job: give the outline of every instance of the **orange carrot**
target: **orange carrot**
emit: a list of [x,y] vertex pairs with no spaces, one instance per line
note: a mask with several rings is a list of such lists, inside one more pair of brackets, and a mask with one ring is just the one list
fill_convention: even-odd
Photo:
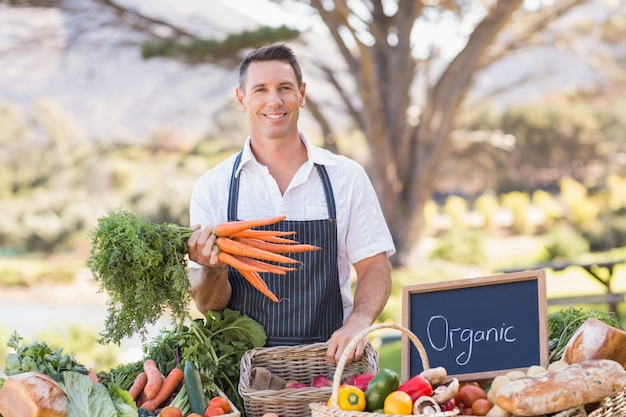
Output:
[[260,261],[259,262],[261,263],[254,265],[251,263],[247,262],[248,258],[242,257],[238,257],[227,252],[219,251],[218,256],[218,261],[231,266],[240,271],[245,270],[259,272],[267,272],[267,269],[265,267],[266,264]]
[[[269,237],[269,238],[274,237],[291,236],[297,233],[294,231],[281,231],[263,230],[251,229],[247,229],[240,232],[231,235],[228,237],[235,238],[242,237],[259,238],[265,240]],[[296,242],[292,240],[288,240],[291,242]]]
[[286,219],[286,216],[282,215],[273,217],[261,219],[236,221],[220,223],[214,227],[213,233],[218,236],[230,236],[241,231],[252,228],[262,226],[273,224]]
[[223,237],[218,237],[216,240],[216,244],[219,248],[219,249],[234,255],[239,255],[268,261],[272,261],[280,263],[287,263],[291,264],[300,263],[300,262],[286,256],[260,249],[245,245],[229,238]]
[[144,372],[142,372],[137,375],[130,388],[129,392],[133,400],[137,400],[137,399],[144,389],[147,383],[147,374]]
[[149,401],[145,393],[145,391],[142,391],[138,397],[135,402],[137,406],[138,407],[139,407],[144,403],[148,401]]
[[163,381],[163,377],[157,366],[155,361],[151,359],[147,359],[143,365],[143,369],[147,376],[147,382],[144,391],[149,399],[153,399],[157,395],[160,390]]
[[245,257],[236,255],[231,255],[242,261],[254,266],[258,266],[259,268],[263,268],[263,271],[258,272],[265,272],[278,274],[283,275],[290,271],[294,271],[298,268],[293,267],[289,267],[281,265],[271,264],[252,258]]
[[266,242],[262,240],[257,239],[245,238],[237,238],[236,241],[248,246],[256,248],[275,253],[297,253],[310,251],[322,249],[319,247],[307,244],[281,244]]
[[265,295],[273,301],[278,303],[278,298],[269,289],[266,283],[262,279],[257,272],[244,270],[240,272],[245,279],[255,288],[263,294]]
[[[260,235],[262,236],[251,237],[253,238],[267,242],[285,244],[298,244],[299,242],[295,240],[281,237],[277,236],[268,235],[264,236]],[[233,236],[233,238],[239,238],[239,236]],[[246,236],[241,236],[244,237]]]
[[166,377],[163,381],[162,385],[156,396],[141,405],[141,407],[153,412],[164,402],[171,396],[183,380],[184,374],[182,370],[178,368],[173,368]]

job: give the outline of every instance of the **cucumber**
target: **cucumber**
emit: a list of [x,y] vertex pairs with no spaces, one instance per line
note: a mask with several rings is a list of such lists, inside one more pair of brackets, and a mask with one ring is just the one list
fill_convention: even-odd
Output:
[[192,412],[197,414],[204,415],[207,405],[200,374],[193,362],[187,361],[184,368],[184,380]]

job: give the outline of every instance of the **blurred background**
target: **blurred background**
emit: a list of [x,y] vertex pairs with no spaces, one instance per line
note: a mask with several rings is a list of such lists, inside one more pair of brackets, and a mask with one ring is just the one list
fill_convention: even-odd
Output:
[[[238,111],[234,94],[239,60],[252,48],[276,42],[289,43],[300,59],[307,85],[307,104],[300,127],[317,144],[362,162],[372,179],[399,251],[394,257],[394,293],[380,319],[401,322],[401,290],[404,285],[485,275],[552,262],[585,263],[614,260],[613,291],[626,290],[626,191],[626,0],[444,0],[440,1],[90,0],[0,0],[0,342],[0,368],[8,350],[4,343],[13,332],[61,346],[98,370],[135,357],[142,341],[133,339],[116,346],[102,346],[94,341],[104,325],[106,294],[100,293],[85,264],[90,252],[89,232],[106,212],[124,209],[160,222],[188,225],[188,203],[194,181],[217,162],[240,149],[248,133],[245,117]],[[582,268],[573,267],[548,273],[548,296],[604,293],[605,288]],[[166,318],[154,328],[169,324]]]

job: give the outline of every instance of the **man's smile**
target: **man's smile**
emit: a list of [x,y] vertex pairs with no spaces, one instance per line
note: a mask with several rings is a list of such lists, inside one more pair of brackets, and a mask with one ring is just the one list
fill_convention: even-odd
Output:
[[271,119],[278,119],[282,118],[286,116],[286,113],[281,113],[277,114],[264,114],[265,117]]

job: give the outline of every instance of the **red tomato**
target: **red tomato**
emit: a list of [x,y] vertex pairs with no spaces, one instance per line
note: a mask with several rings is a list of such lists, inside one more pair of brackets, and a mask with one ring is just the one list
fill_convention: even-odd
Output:
[[473,415],[480,416],[485,416],[493,406],[493,405],[488,399],[480,398],[474,401],[471,408],[472,412]]
[[230,413],[231,409],[230,410],[230,405],[227,399],[223,397],[219,396],[217,396],[212,398],[209,402],[208,406],[216,406],[222,408],[225,413]]
[[471,384],[463,385],[459,390],[459,399],[466,407],[470,408],[476,400],[481,398],[486,399],[487,395],[484,389],[479,386]]
[[217,406],[208,406],[206,410],[205,409],[204,417],[209,417],[222,415],[226,414],[222,408]]
[[183,417],[182,414],[181,410],[175,407],[169,406],[165,406],[161,411],[159,415],[161,417]]

